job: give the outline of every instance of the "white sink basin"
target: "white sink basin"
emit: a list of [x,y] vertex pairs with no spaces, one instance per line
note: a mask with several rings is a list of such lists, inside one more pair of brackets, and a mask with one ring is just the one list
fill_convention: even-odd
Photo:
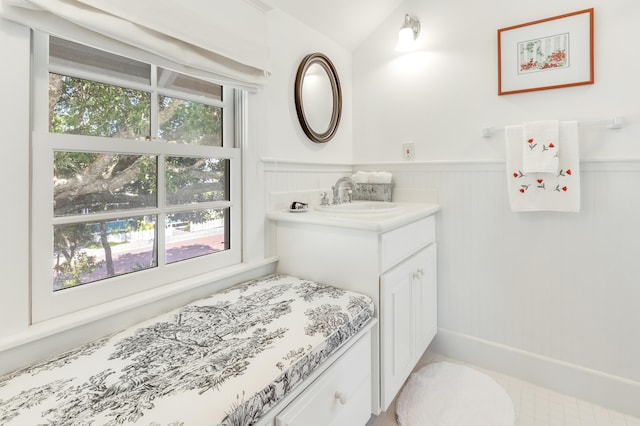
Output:
[[341,215],[357,215],[386,214],[396,212],[402,208],[393,202],[371,201],[353,201],[355,202],[315,207],[317,211],[328,214]]

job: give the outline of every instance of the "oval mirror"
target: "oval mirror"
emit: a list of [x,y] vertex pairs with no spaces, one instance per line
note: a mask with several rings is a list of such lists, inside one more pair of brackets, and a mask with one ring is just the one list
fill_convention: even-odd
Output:
[[295,100],[297,115],[303,130],[310,139],[317,143],[325,143],[332,139],[336,132],[341,118],[342,96],[340,82],[334,65],[326,56],[320,53],[306,55],[298,67],[295,84]]

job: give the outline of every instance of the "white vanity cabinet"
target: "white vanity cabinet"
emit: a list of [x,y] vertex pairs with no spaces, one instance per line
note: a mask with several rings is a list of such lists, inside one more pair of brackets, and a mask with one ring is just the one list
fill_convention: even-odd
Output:
[[325,216],[317,213],[269,213],[272,249],[279,259],[278,272],[318,281],[367,294],[374,300],[378,325],[372,334],[372,404],[374,413],[387,409],[400,388],[435,335],[437,329],[435,215],[438,205],[411,204],[403,207],[404,214],[390,216],[351,218]]
[[391,402],[436,334],[437,326],[436,281],[436,245],[433,243],[380,276],[380,290],[381,294],[380,307],[381,339],[381,369],[384,373],[381,390],[381,397],[383,407]]

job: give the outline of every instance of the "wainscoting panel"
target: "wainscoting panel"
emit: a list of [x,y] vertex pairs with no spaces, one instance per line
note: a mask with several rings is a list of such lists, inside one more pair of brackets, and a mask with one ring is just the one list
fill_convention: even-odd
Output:
[[352,166],[343,164],[307,163],[265,158],[262,160],[265,182],[265,187],[267,195],[267,212],[270,205],[269,194],[276,192],[317,191],[318,195],[318,202],[320,192],[330,190],[333,184],[341,177],[346,176],[350,176],[352,172]]
[[[638,259],[640,235],[640,167],[637,161],[586,162],[582,165],[581,186],[581,213],[538,212],[515,213],[510,210],[506,188],[505,163],[397,164],[357,166],[355,169],[384,168],[393,172],[396,188],[429,187],[437,189],[442,210],[437,214],[439,326],[449,332],[447,342],[483,342],[464,346],[467,360],[474,362],[487,361],[473,358],[484,352],[472,350],[489,343],[510,373],[552,388],[567,385],[562,391],[583,392],[580,396],[638,416],[640,407],[632,401],[640,400],[640,278],[640,263]],[[584,381],[561,381],[564,376],[527,369],[532,365],[549,367],[549,372],[565,371],[567,378],[581,377]],[[546,361],[529,363],[511,355],[522,352]],[[459,347],[448,343],[440,347],[444,350]]]
[[[636,160],[618,161],[585,161],[581,166],[581,213],[536,212],[515,213],[510,210],[506,189],[505,162],[378,163],[354,165],[353,170],[385,170],[393,172],[395,189],[435,188],[442,210],[437,214],[439,323],[443,338],[436,338],[435,349],[480,365],[493,361],[489,368],[502,368],[510,374],[638,416],[638,408],[632,402],[640,400],[640,265],[638,258],[640,235],[640,162]],[[306,165],[307,171],[265,168],[267,191],[321,188],[352,171],[342,166]]]

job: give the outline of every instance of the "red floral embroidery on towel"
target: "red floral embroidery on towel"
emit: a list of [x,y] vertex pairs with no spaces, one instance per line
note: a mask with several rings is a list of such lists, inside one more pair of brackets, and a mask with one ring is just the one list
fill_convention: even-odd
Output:
[[534,142],[534,140],[532,137],[530,140],[529,138],[527,142],[530,144]]
[[552,143],[550,143],[549,146],[549,148],[553,148],[556,146]]
[[560,193],[567,193],[569,190],[569,186],[563,184],[570,182],[568,179],[572,177],[572,169],[560,169],[556,177],[549,174],[538,175],[540,174],[526,175],[520,170],[515,170],[511,173],[514,179],[521,179],[518,186],[515,189],[520,193],[524,195],[528,193],[532,184],[536,188],[545,191],[547,190]]
[[519,192],[523,194],[527,191],[530,185],[531,184],[522,184],[524,185],[520,185],[520,187]]

